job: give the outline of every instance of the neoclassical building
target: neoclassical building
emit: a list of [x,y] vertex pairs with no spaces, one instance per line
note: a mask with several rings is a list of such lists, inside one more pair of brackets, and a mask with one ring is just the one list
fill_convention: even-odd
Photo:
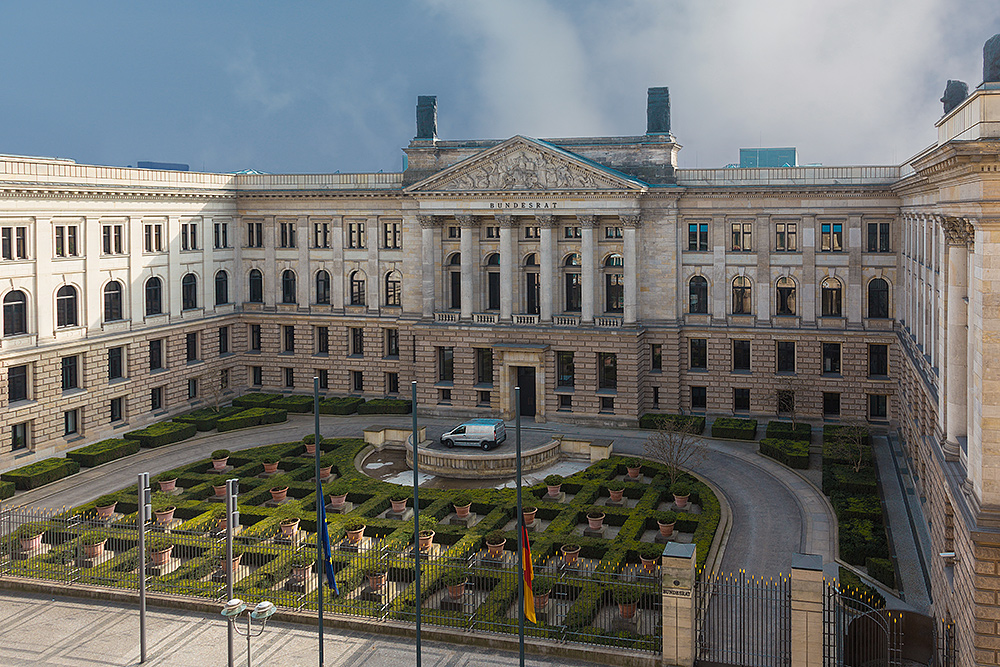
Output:
[[648,411],[865,421],[900,430],[917,472],[936,552],[956,554],[930,562],[936,615],[957,621],[969,664],[999,664],[996,620],[1000,615],[1000,269],[1000,84],[988,80],[938,121],[938,141],[903,166],[679,169],[666,89],[650,89],[646,134],[626,137],[452,141],[437,139],[435,98],[419,98],[417,128],[403,173],[282,175],[173,172],[81,165],[66,160],[0,156],[0,296],[4,329],[0,343],[0,471],[250,391],[311,392],[313,376],[328,395],[408,396],[409,381],[416,380],[421,414],[513,416],[512,387],[522,386],[522,412],[528,419],[630,425]]

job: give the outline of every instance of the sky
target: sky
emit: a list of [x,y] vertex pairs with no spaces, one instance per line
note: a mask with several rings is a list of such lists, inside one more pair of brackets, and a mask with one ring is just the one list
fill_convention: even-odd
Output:
[[505,138],[518,134],[542,138],[644,134],[647,87],[669,86],[673,132],[681,146],[680,167],[720,167],[738,160],[739,147],[796,146],[800,164],[899,164],[934,142],[946,80],[959,78],[973,88],[982,82],[982,43],[1000,31],[1000,0],[428,0],[368,2],[113,2],[87,1],[0,3],[0,33],[4,55],[0,75],[0,153],[71,158],[82,163],[126,166],[141,160],[188,163],[194,170],[221,172],[249,169],[277,173],[400,171],[403,149],[415,134],[416,96],[437,95],[439,139]]

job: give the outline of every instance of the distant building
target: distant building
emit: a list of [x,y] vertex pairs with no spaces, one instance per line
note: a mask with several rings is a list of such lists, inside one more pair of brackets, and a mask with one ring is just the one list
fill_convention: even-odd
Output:
[[740,148],[740,168],[764,168],[793,167],[797,166],[796,147],[785,147],[783,148]]
[[189,164],[177,163],[156,162],[150,161],[137,161],[137,168],[144,169],[178,171],[189,171],[190,169]]

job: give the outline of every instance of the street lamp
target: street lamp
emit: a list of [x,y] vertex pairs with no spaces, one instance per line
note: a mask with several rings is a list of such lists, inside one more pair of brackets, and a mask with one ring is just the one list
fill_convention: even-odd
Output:
[[[245,633],[240,631],[238,626],[235,622],[240,615],[247,609],[247,603],[237,598],[228,601],[220,612],[228,621],[236,633],[247,638],[247,667],[252,667],[250,649],[251,637],[256,637],[262,634],[268,618],[274,614],[277,606],[268,601],[260,601],[247,616],[247,629]],[[259,628],[255,633],[251,629],[251,619],[262,621]]]

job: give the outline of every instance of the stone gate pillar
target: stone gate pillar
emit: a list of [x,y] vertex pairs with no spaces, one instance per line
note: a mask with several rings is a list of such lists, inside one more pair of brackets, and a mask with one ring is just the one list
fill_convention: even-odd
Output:
[[696,546],[692,544],[683,544],[671,542],[665,546],[662,558],[661,572],[662,576],[662,606],[663,664],[675,667],[692,667],[695,659],[695,616],[694,591],[696,556]]
[[824,662],[823,647],[823,599],[824,589],[822,556],[812,554],[794,554],[792,559],[791,582],[791,603],[792,667],[823,667]]

